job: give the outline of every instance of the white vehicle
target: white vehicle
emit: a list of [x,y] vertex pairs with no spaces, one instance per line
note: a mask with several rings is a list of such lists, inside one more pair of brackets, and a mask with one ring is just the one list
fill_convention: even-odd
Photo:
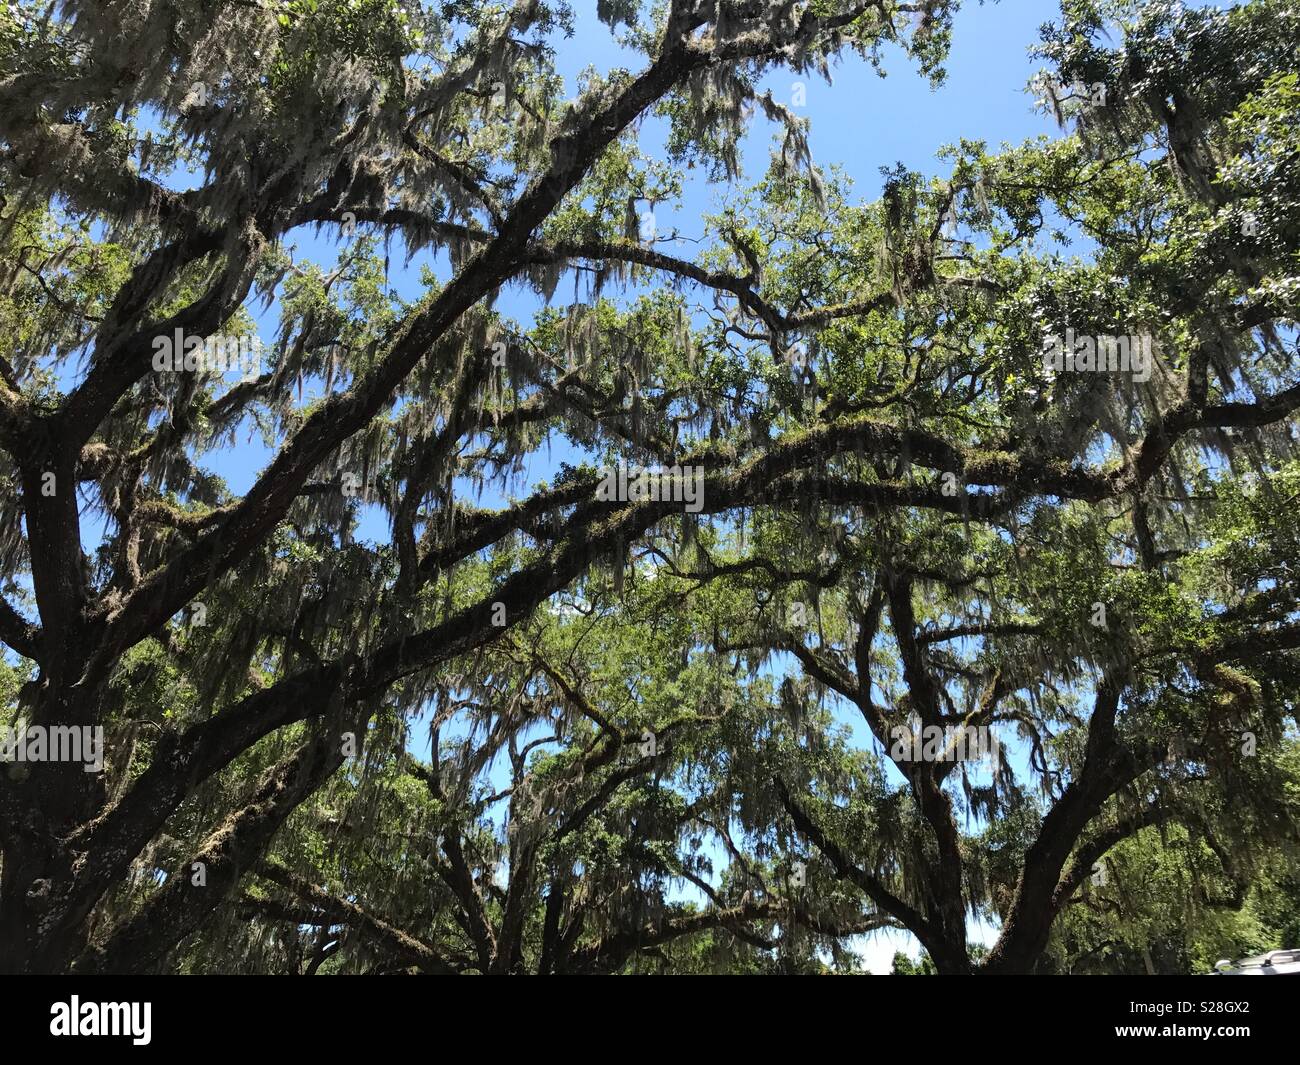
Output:
[[1268,954],[1241,959],[1235,962],[1226,959],[1218,961],[1215,966],[1215,975],[1300,975],[1300,949],[1273,950]]

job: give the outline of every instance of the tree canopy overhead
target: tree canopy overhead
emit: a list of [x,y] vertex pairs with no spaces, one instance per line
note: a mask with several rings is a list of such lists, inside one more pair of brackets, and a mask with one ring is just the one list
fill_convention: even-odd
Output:
[[[904,929],[944,974],[1193,965],[1217,947],[1291,945],[1300,778],[1295,731],[1300,636],[1296,325],[1300,280],[1300,4],[1284,0],[1189,11],[1179,4],[1068,0],[1037,46],[1060,135],[994,150],[973,136],[943,150],[941,178],[889,167],[865,194],[808,150],[809,118],[766,86],[862,61],[941,81],[955,5],[945,0],[600,0],[596,11],[638,65],[587,73],[575,96],[555,68],[576,16],[564,2],[69,0],[0,10],[0,591],[0,723],[15,730],[102,729],[104,767],[40,757],[0,766],[0,969],[23,972],[747,972],[853,970],[860,935]],[[683,470],[699,495],[601,490],[619,467]],[[682,240],[654,222],[706,180],[726,193]],[[991,731],[1001,754],[984,764],[942,756],[954,729]],[[254,438],[271,456],[243,492],[216,472]],[[749,132],[772,136],[771,165],[755,184],[739,173]],[[419,293],[404,299],[389,275],[420,261]],[[306,239],[338,243],[332,263],[296,255]],[[975,918],[998,928],[988,950],[968,939]],[[500,306],[523,292],[539,308],[528,318]]]

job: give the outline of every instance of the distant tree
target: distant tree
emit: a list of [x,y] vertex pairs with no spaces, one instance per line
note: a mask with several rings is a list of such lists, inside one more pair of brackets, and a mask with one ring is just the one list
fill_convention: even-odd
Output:
[[[1039,967],[1040,971],[1082,973],[1181,974],[1209,973],[1216,962],[1295,945],[1300,900],[1296,875],[1300,854],[1293,840],[1268,841],[1219,837],[1219,828],[1189,817],[1186,823],[1147,828],[1116,846],[1103,861],[1105,872],[1072,899],[1054,929],[1050,945]],[[1293,781],[1300,749],[1292,739],[1284,744],[1284,761]]]
[[905,953],[896,952],[893,958],[891,970],[891,975],[934,975],[936,971],[930,958],[923,952],[917,961],[913,962]]

